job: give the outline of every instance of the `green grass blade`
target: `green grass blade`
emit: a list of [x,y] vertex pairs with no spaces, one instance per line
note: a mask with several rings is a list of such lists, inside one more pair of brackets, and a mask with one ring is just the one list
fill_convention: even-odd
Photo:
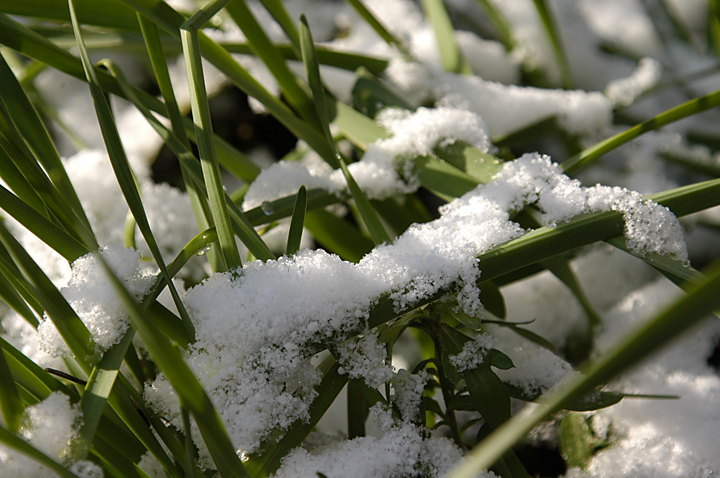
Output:
[[720,305],[720,297],[717,293],[720,282],[720,268],[715,268],[701,284],[692,287],[687,294],[652,319],[636,328],[630,333],[623,337],[612,350],[584,366],[584,376],[574,380],[542,401],[530,413],[515,417],[480,443],[449,476],[453,478],[462,478],[473,476],[477,471],[488,467],[506,450],[527,433],[541,420],[560,410],[564,404],[580,397],[628,369],[645,357],[656,351],[700,321]]
[[716,91],[707,95],[683,103],[629,129],[604,140],[582,151],[561,164],[563,170],[567,173],[572,173],[587,166],[605,154],[649,131],[656,130],[666,125],[720,105],[720,91]]
[[292,48],[294,56],[293,58],[298,60],[301,58],[299,34],[294,22],[283,4],[282,0],[260,0],[266,9],[281,27],[292,43]]
[[710,0],[709,13],[708,17],[709,23],[709,27],[712,43],[714,47],[716,55],[720,58],[720,3],[716,0]]
[[297,194],[289,231],[286,252],[287,255],[295,254],[300,248],[304,222],[307,208],[307,192],[304,185],[300,187],[300,188]]
[[366,386],[361,380],[355,379],[349,379],[347,386],[347,405],[348,427],[348,440],[366,435],[365,427],[365,423],[367,419],[370,404],[366,398],[363,390]]
[[562,85],[565,89],[573,89],[573,82],[569,67],[558,35],[559,31],[557,24],[553,20],[551,13],[545,0],[533,0],[542,24],[546,33],[550,39],[552,47],[554,53],[560,69]]
[[201,164],[214,224],[217,231],[221,254],[224,261],[225,270],[233,270],[242,267],[242,262],[238,251],[227,208],[223,186],[213,138],[208,99],[204,79],[198,35],[198,29],[228,2],[224,0],[219,2],[215,1],[208,6],[209,10],[200,10],[181,26],[181,37],[185,61],[187,66],[192,110]]
[[410,51],[403,41],[403,40],[390,32],[375,16],[372,12],[370,12],[361,0],[347,0],[356,11],[388,45],[397,48],[400,53],[407,58],[412,59]]
[[[327,139],[334,150],[335,146],[329,127],[329,117],[324,89],[321,80],[312,37],[306,18],[302,15],[300,23],[300,37],[303,60],[319,116]],[[336,153],[334,161],[328,163],[335,168],[340,167],[343,172],[353,199],[370,234],[376,244],[391,243],[392,239],[385,229],[377,213],[350,173],[344,160],[340,155]]]
[[[78,0],[79,21],[84,24],[124,29],[137,30],[137,24],[134,13],[120,2],[116,0]],[[69,13],[65,2],[57,0],[34,0],[30,2],[19,2],[12,0],[0,0],[0,11],[8,14],[33,17],[70,23]]]
[[466,75],[473,75],[472,69],[459,48],[455,35],[455,30],[451,22],[442,0],[422,0],[422,6],[425,13],[434,29],[443,69],[449,72],[460,73]]
[[55,224],[0,185],[0,206],[5,212],[11,216],[36,236],[70,262],[90,252],[88,248]]
[[7,365],[15,381],[18,385],[32,394],[40,400],[44,399],[50,394],[55,391],[60,391],[72,397],[76,395],[73,391],[65,386],[5,340],[0,337],[0,345]]
[[17,433],[20,426],[21,418],[24,410],[15,380],[5,359],[5,354],[0,351],[0,408],[6,429],[12,433]]
[[504,16],[493,4],[490,0],[477,0],[477,3],[486,11],[488,16],[497,30],[499,40],[502,42],[508,52],[514,48],[514,44],[511,26]]
[[136,329],[158,367],[168,379],[184,404],[194,415],[200,431],[221,476],[226,477],[249,476],[238,456],[212,403],[195,376],[184,360],[179,350],[158,330],[153,321],[133,298],[114,275],[107,265],[103,262],[109,279],[122,301],[129,314],[132,325]]
[[130,330],[125,335],[121,341],[105,352],[102,358],[92,370],[81,399],[81,407],[83,414],[83,422],[80,434],[80,445],[73,452],[76,459],[85,459],[99,423],[108,398],[112,390],[124,357],[133,339],[134,331]]
[[428,189],[438,196],[448,201],[454,198],[459,197],[473,189],[480,183],[477,179],[454,166],[448,162],[444,161],[437,157],[433,156],[420,156],[414,160],[413,172],[418,178],[422,186]]
[[100,126],[110,160],[118,182],[131,212],[151,251],[153,256],[161,271],[167,278],[169,288],[174,302],[182,318],[189,335],[194,337],[194,327],[191,322],[177,291],[168,274],[166,266],[157,243],[151,230],[140,196],[138,187],[127,158],[106,96],[99,83],[97,74],[82,40],[82,35],[77,18],[73,0],[68,0],[72,22],[73,30],[76,36],[78,48]]
[[0,149],[0,162],[4,165],[0,172],[0,176],[8,187],[24,202],[30,207],[45,217],[49,219],[49,214],[42,200],[22,173],[15,165],[11,158],[1,146]]
[[10,281],[6,278],[4,273],[0,275],[0,298],[5,304],[11,308],[25,319],[27,323],[37,329],[39,322],[32,310],[27,304]]
[[235,0],[226,6],[227,11],[246,36],[249,46],[258,58],[262,60],[275,78],[284,95],[300,116],[313,125],[320,126],[316,110],[309,92],[304,88],[288,67],[283,56],[272,43],[254,17],[245,0]]
[[4,446],[41,464],[53,471],[63,478],[80,478],[72,473],[63,466],[28,443],[10,432],[4,428],[0,426],[0,441]]
[[390,135],[386,130],[371,119],[349,106],[339,101],[335,103],[334,114],[330,117],[333,123],[343,135],[357,147],[364,151],[370,144],[380,139],[389,137]]
[[92,230],[74,188],[65,170],[58,152],[44,124],[38,115],[4,58],[0,54],[0,95],[8,110],[14,112],[11,119],[35,156],[40,162],[51,181],[66,201],[66,206],[71,208],[87,230]]
[[86,372],[89,373],[91,365],[96,361],[95,343],[90,333],[71,307],[50,280],[0,221],[0,241],[12,258],[23,278],[32,288],[32,293],[54,323],[63,339],[72,353]]

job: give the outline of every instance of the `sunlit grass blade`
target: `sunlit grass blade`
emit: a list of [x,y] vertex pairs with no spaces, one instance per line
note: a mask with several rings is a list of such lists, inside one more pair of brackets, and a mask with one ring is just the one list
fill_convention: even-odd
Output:
[[32,310],[23,299],[11,282],[5,277],[4,272],[0,276],[0,299],[8,306],[25,319],[27,323],[36,328],[39,324],[38,318],[35,315]]
[[475,188],[480,182],[472,176],[452,165],[435,156],[421,156],[414,160],[413,172],[419,180],[421,185],[431,191],[439,197],[447,201],[460,196]]
[[130,330],[125,335],[121,341],[106,351],[101,359],[93,369],[90,375],[81,400],[81,407],[83,414],[83,422],[80,434],[80,444],[72,451],[77,459],[85,459],[94,436],[108,398],[113,388],[121,364],[134,336],[134,331]]
[[77,41],[78,48],[95,109],[109,157],[119,185],[131,212],[151,251],[153,256],[161,271],[167,278],[170,291],[174,302],[183,319],[183,323],[189,335],[194,337],[194,327],[189,318],[177,291],[168,274],[166,266],[158,245],[151,230],[140,196],[139,188],[130,166],[106,96],[99,83],[96,71],[83,44],[81,30],[77,19],[73,0],[68,0],[73,28]]
[[157,329],[152,320],[117,279],[107,265],[103,262],[109,280],[120,297],[130,317],[130,321],[139,334],[156,364],[168,379],[184,404],[193,415],[220,475],[224,477],[249,476],[230,441],[224,426],[212,403],[195,376],[184,360],[178,348],[172,345],[168,339]]
[[584,366],[584,376],[574,380],[540,402],[537,407],[528,413],[516,416],[488,437],[467,455],[465,460],[448,476],[452,478],[462,478],[472,476],[479,470],[486,468],[527,433],[539,422],[561,409],[565,403],[582,396],[633,366],[699,322],[720,305],[720,297],[717,293],[720,282],[720,268],[716,267],[701,284],[692,287],[687,294],[656,316],[625,335],[613,349]]
[[0,441],[4,446],[41,464],[53,471],[63,478],[79,478],[79,477],[57,462],[28,443],[1,426],[0,429]]
[[7,109],[13,112],[11,119],[56,188],[66,201],[66,207],[70,207],[87,230],[91,230],[90,225],[73,186],[64,168],[58,152],[44,124],[38,115],[4,58],[0,54],[0,96],[4,102]]
[[413,105],[388,87],[367,70],[361,67],[356,73],[357,79],[352,91],[353,99],[352,103],[353,107],[365,115],[372,118],[382,109],[389,106],[394,106],[410,110],[414,110]]
[[263,5],[281,27],[292,44],[293,55],[295,55],[293,59],[299,60],[301,57],[300,49],[299,34],[293,19],[289,14],[281,0],[260,0]]
[[434,29],[441,60],[442,66],[445,71],[469,75],[473,74],[472,68],[465,58],[460,49],[455,36],[455,31],[449,17],[448,13],[442,0],[422,0],[423,11],[430,21]]
[[286,99],[303,118],[311,124],[320,127],[319,121],[315,107],[309,93],[298,80],[288,67],[283,57],[275,47],[254,17],[245,0],[236,0],[227,4],[226,10],[248,39],[248,44],[258,58],[262,60],[277,81]]
[[289,231],[286,249],[286,254],[289,255],[295,254],[300,248],[305,217],[307,206],[307,192],[304,185],[300,187],[300,188],[297,194]]
[[545,0],[533,0],[535,7],[540,18],[545,31],[549,38],[560,70],[562,85],[565,89],[572,89],[573,85],[572,78],[565,53],[564,53],[559,35],[559,30],[555,21],[553,20],[552,15]]
[[0,185],[0,207],[32,233],[70,262],[90,252],[87,247],[58,226],[14,195],[9,191]]
[[198,34],[198,29],[204,25],[213,15],[225,5],[227,0],[210,2],[206,9],[200,10],[184,23],[181,28],[181,39],[183,46],[183,52],[188,72],[188,78],[192,110],[197,142],[203,174],[206,185],[214,225],[218,234],[218,240],[225,270],[233,270],[242,267],[242,261],[238,251],[227,208],[223,186],[213,138],[208,99],[205,85]]
[[490,0],[476,0],[487,13],[493,24],[497,30],[498,37],[508,51],[512,50],[514,46],[512,31],[510,24],[500,11],[498,10]]
[[338,373],[339,365],[332,356],[328,356],[318,367],[323,373],[322,382],[316,388],[318,395],[311,405],[309,413],[309,420],[296,422],[284,435],[280,441],[265,448],[261,454],[251,455],[246,463],[247,469],[253,478],[263,478],[274,472],[279,468],[282,459],[294,448],[300,445],[317,424],[332,404],[347,382],[347,375]]
[[0,241],[14,261],[16,266],[24,278],[32,288],[32,294],[42,306],[57,328],[68,347],[85,371],[89,373],[92,365],[96,360],[95,342],[88,330],[72,308],[46,275],[32,259],[21,245],[0,221]]
[[5,359],[5,354],[0,351],[0,411],[4,420],[5,428],[12,433],[16,433],[19,428],[22,415],[24,410],[15,380]]
[[344,103],[337,101],[334,105],[334,111],[331,120],[341,133],[357,147],[364,151],[372,143],[380,139],[389,137],[390,135],[384,128],[371,119]]
[[55,391],[60,391],[72,397],[77,395],[72,391],[57,380],[25,355],[4,339],[0,337],[0,345],[7,365],[16,383],[39,400],[46,398],[49,394]]
[[4,165],[0,172],[0,176],[4,182],[23,202],[43,216],[48,219],[50,217],[46,207],[43,201],[23,174],[15,165],[11,158],[1,146],[0,149],[0,161]]
[[[93,0],[78,0],[79,21],[84,24],[126,29],[137,29],[137,23],[133,12],[117,0],[104,0],[100,2]],[[12,0],[0,0],[0,11],[9,14],[70,22],[70,18],[67,7],[64,2],[56,0],[35,0],[31,2],[19,2]]]
[[[284,197],[267,202],[264,208],[260,206],[245,211],[244,215],[253,226],[257,226],[270,223],[287,217],[291,217],[294,206],[296,195],[289,195]],[[307,191],[307,211],[325,208],[323,207],[341,202],[347,198],[330,193],[323,189],[314,188]]]
[[[321,79],[312,37],[306,18],[302,15],[300,23],[300,37],[303,60],[315,103],[325,135],[332,148],[336,149],[329,126],[329,116],[324,88]],[[373,240],[377,244],[393,242],[376,212],[365,195],[360,188],[350,172],[343,158],[336,152],[334,160],[328,163],[335,168],[340,167],[345,177],[351,194],[363,221],[368,229]]]
[[361,0],[347,0],[356,11],[373,29],[387,44],[396,48],[403,55],[408,59],[412,59],[412,57],[409,49],[402,39],[390,32],[382,22],[376,18],[374,14],[368,10],[368,9]]
[[604,155],[635,138],[649,131],[656,130],[666,125],[720,105],[720,91],[716,91],[707,95],[683,103],[629,129],[604,140],[586,149],[562,163],[561,166],[566,173],[572,173],[587,166]]

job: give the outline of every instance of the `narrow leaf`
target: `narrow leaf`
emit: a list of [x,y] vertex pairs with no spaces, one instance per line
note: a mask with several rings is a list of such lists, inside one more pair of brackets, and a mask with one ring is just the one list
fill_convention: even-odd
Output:
[[288,235],[286,254],[289,255],[295,254],[300,248],[304,223],[305,215],[307,207],[307,192],[305,187],[303,184],[298,191]]

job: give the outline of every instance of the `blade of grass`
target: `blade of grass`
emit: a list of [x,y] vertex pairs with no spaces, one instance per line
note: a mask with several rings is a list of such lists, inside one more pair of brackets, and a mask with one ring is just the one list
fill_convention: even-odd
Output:
[[296,253],[300,248],[305,215],[307,208],[307,192],[304,185],[299,188],[293,211],[287,242],[286,253],[288,256]]
[[75,392],[65,386],[5,340],[0,337],[0,345],[7,365],[17,384],[40,400],[44,399],[51,393],[55,391],[61,391],[67,395],[75,398],[79,398]]
[[66,201],[66,207],[70,207],[88,231],[92,229],[87,218],[73,186],[65,170],[59,155],[47,130],[4,58],[0,54],[0,95],[8,110],[13,112],[12,120],[54,185]]
[[121,364],[134,336],[134,331],[130,330],[125,335],[121,341],[105,352],[102,358],[92,370],[81,399],[81,407],[83,415],[83,422],[80,434],[80,445],[74,448],[73,453],[76,459],[85,459],[88,453],[109,396],[113,388]]
[[[137,24],[134,13],[117,0],[104,0],[100,3],[96,0],[78,0],[80,23],[85,24],[124,29],[137,30]],[[56,0],[35,0],[31,2],[19,2],[12,0],[0,0],[0,11],[9,14],[34,17],[65,22],[70,22],[70,17],[64,2]]]
[[493,24],[497,30],[499,39],[507,51],[511,51],[514,47],[512,31],[510,24],[501,12],[495,7],[491,1],[487,0],[477,0],[477,2],[487,13]]
[[0,408],[6,429],[11,433],[17,433],[19,429],[22,415],[24,410],[15,380],[5,359],[5,354],[0,351]]
[[390,32],[381,21],[377,19],[373,13],[369,11],[361,0],[347,0],[356,11],[388,45],[395,48],[408,60],[412,60],[412,56],[409,49],[402,39]]
[[277,81],[285,97],[294,108],[308,123],[318,128],[320,127],[319,119],[314,105],[309,93],[298,80],[288,67],[282,54],[277,50],[255,18],[245,0],[236,0],[227,4],[226,9],[231,17],[244,33],[248,41],[249,46],[257,57],[261,59]]
[[242,462],[237,455],[217,412],[196,377],[186,363],[177,347],[173,346],[154,324],[152,320],[113,274],[108,265],[102,262],[109,280],[121,299],[129,314],[132,325],[137,330],[156,364],[168,379],[184,404],[193,415],[220,475],[224,477],[249,476]]
[[326,96],[321,80],[312,36],[304,14],[300,21],[300,38],[302,54],[310,86],[323,129],[326,137],[333,150],[335,150],[335,161],[328,163],[335,168],[340,167],[346,179],[350,192],[364,222],[368,229],[375,244],[388,243],[392,242],[377,213],[352,176],[342,156],[338,154],[329,127],[329,115],[326,102]]
[[716,107],[720,105],[720,90],[698,98],[695,98],[662,113],[625,131],[599,142],[575,155],[561,164],[562,170],[569,174],[577,171],[589,165],[602,156],[646,132],[656,130],[666,125],[687,117]]
[[186,64],[193,118],[201,164],[214,224],[217,230],[221,256],[224,262],[224,270],[234,270],[242,267],[242,262],[237,247],[228,212],[213,138],[208,99],[205,85],[198,34],[198,30],[229,2],[226,0],[213,0],[204,9],[200,9],[185,22],[180,28],[183,53]]
[[345,221],[324,210],[314,210],[307,212],[305,219],[305,226],[312,234],[315,239],[327,249],[337,254],[344,260],[357,263],[366,254],[371,251],[374,245],[373,241],[366,237],[356,227]]
[[132,214],[150,249],[155,260],[166,279],[174,302],[180,314],[189,337],[194,337],[194,327],[181,300],[177,291],[168,274],[167,268],[151,229],[140,197],[139,189],[126,156],[107,98],[98,81],[96,70],[91,62],[82,40],[82,35],[76,14],[74,0],[68,0],[73,29],[76,36],[81,59],[106,147],[115,175]]
[[573,83],[571,74],[565,53],[560,42],[558,25],[553,20],[551,13],[545,0],[533,0],[534,4],[546,33],[551,41],[552,48],[560,70],[562,86],[566,89],[573,89]]
[[464,75],[473,75],[472,69],[459,48],[455,35],[455,30],[452,24],[447,11],[442,0],[422,0],[423,11],[428,18],[435,32],[436,39],[443,69],[448,72],[460,73]]
[[484,440],[466,456],[464,461],[450,474],[450,478],[462,478],[472,476],[478,471],[488,466],[540,421],[560,410],[564,404],[582,396],[633,366],[641,360],[656,351],[700,321],[720,305],[720,296],[716,293],[720,285],[720,268],[715,267],[701,284],[691,287],[687,294],[647,322],[637,327],[630,333],[623,337],[615,347],[597,359],[584,365],[584,376],[572,381],[540,402],[537,407],[527,413],[516,416]]
[[6,278],[4,274],[0,274],[0,299],[8,306],[25,319],[25,321],[35,328],[37,328],[39,324],[38,319],[19,293],[13,286],[11,282]]

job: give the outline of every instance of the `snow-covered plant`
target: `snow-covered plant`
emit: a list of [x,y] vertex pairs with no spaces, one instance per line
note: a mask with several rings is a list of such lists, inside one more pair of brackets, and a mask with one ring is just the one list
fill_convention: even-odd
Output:
[[[720,11],[716,0],[421,0],[211,0],[0,0],[0,300],[0,476],[121,477],[427,477],[630,476],[703,477],[720,473],[720,377],[718,373],[720,270],[710,264],[718,257],[720,170],[718,163]],[[235,90],[248,104],[227,99]]]

